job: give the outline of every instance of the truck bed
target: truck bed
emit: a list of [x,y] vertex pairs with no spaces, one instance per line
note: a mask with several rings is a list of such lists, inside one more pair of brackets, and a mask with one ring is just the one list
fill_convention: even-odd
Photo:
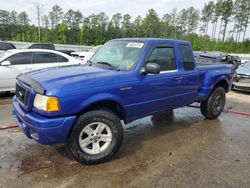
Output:
[[[217,80],[221,79],[221,76],[227,77],[227,80],[232,80],[231,78],[234,71],[233,70],[233,66],[228,64],[201,64],[197,63],[196,66],[197,71],[199,72],[200,84],[200,88],[198,92],[202,100],[208,96],[207,93],[211,93],[210,92],[214,86],[213,82],[214,83],[217,83]],[[232,83],[227,83],[231,86]]]

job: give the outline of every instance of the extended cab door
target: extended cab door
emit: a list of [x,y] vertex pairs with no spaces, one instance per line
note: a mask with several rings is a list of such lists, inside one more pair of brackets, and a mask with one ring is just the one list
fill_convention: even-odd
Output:
[[187,105],[195,101],[197,94],[199,80],[198,75],[194,67],[194,61],[192,61],[193,65],[189,68],[189,63],[185,64],[185,68],[191,70],[184,70],[181,56],[179,46],[175,45],[159,45],[161,46],[156,46],[150,51],[149,55],[145,61],[144,66],[148,63],[156,63],[160,65],[160,74],[152,74],[140,75],[138,82],[134,83],[133,91],[135,95],[134,96],[133,102],[136,101],[136,105],[135,103],[129,106],[127,110],[128,116],[133,117],[130,119],[135,119],[152,113],[169,109],[172,109]]
[[168,45],[162,45],[158,46],[155,46],[149,53],[148,57],[147,57],[143,66],[146,66],[147,63],[155,63],[159,64],[160,68],[160,74],[141,74],[138,81],[133,89],[137,90],[138,96],[136,97],[137,103],[134,108],[132,105],[131,109],[127,110],[132,116],[138,117],[142,116],[167,109],[175,108],[180,106],[180,100],[182,96],[182,87],[179,78],[181,77],[179,72],[179,68],[177,63],[176,54],[174,46]]
[[181,89],[181,93],[182,97],[180,102],[185,105],[191,104],[192,103],[196,101],[198,96],[198,91],[200,84],[200,80],[198,71],[197,71],[194,57],[192,48],[190,45],[186,44],[181,44],[179,45],[180,55],[180,65],[181,69],[179,73],[180,80],[179,81],[179,86]]
[[33,70],[33,56],[32,52],[22,52],[13,55],[9,57],[2,61],[8,61],[12,64],[11,65],[5,66],[0,66],[0,90],[3,91],[7,91],[14,90],[15,88],[15,86],[16,78],[19,74],[28,72]]

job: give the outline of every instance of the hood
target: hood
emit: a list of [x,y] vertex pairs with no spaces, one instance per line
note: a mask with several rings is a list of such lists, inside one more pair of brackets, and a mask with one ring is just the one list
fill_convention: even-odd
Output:
[[250,63],[246,64],[241,65],[237,70],[236,69],[237,74],[242,74],[250,76]]
[[[113,80],[114,76],[121,77],[125,74],[124,73],[107,69],[97,67],[93,66],[83,65],[75,65],[71,66],[68,66],[56,67],[38,70],[27,73],[26,72],[26,76],[34,80],[40,84],[46,91],[51,91],[55,89],[67,87],[71,89],[71,90],[78,89],[94,87],[98,87],[99,85],[103,85],[104,83],[108,83],[110,82],[105,82],[108,79]],[[114,80],[118,80],[120,79],[116,79]]]

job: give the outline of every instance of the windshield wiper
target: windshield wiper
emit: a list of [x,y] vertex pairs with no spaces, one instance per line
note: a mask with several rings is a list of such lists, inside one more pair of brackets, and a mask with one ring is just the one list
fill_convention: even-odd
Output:
[[106,65],[112,68],[113,70],[120,71],[120,69],[111,64],[107,62],[97,62],[97,64],[101,64]]

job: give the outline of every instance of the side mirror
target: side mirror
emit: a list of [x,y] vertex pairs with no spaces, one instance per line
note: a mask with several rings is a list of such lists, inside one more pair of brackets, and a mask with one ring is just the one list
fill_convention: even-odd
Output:
[[7,66],[11,65],[11,62],[9,61],[4,61],[0,64],[3,66]]
[[160,66],[158,64],[154,63],[147,63],[146,66],[141,69],[141,73],[144,74],[159,74],[160,72]]

